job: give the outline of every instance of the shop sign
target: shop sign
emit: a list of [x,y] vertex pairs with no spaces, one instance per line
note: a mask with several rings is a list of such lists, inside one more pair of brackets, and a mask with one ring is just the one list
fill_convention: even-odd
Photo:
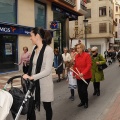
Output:
[[58,29],[59,27],[58,22],[56,21],[52,21],[50,27],[52,29]]
[[0,33],[11,34],[18,34],[29,35],[31,30],[31,28],[27,27],[18,26],[14,26],[5,24],[0,24]]

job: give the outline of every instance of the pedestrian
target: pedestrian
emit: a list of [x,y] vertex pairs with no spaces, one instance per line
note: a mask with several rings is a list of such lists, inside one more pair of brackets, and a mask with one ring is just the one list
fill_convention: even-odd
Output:
[[20,62],[18,64],[16,63],[14,64],[21,65],[22,63],[23,67],[22,65],[23,71],[24,75],[25,74],[28,72],[29,64],[31,55],[32,54],[28,52],[28,47],[24,46],[26,47],[23,47],[23,52],[21,56]]
[[108,52],[107,61],[110,66],[112,63],[112,58],[111,60],[112,56],[112,50],[110,49],[108,49]]
[[100,95],[100,81],[103,81],[104,79],[104,75],[103,70],[99,70],[98,67],[98,65],[105,64],[106,62],[105,58],[100,54],[98,54],[98,48],[95,46],[91,48],[92,56],[92,77],[91,81],[93,82],[94,91],[93,95],[101,96]]
[[104,52],[104,56],[107,61],[108,52],[106,49]]
[[58,74],[58,78],[57,82],[60,82],[61,81],[60,74],[62,74],[63,70],[63,59],[61,54],[60,54],[58,49],[55,49],[54,52],[54,66],[57,76]]
[[[68,67],[67,80],[66,81],[68,82],[71,94],[72,95],[68,98],[71,99],[73,102],[74,100],[74,91],[77,87],[77,83],[76,79],[73,75],[73,71],[70,70],[72,69],[73,69],[73,62],[70,62]],[[71,68],[71,69],[70,69],[70,68]]]
[[71,62],[74,62],[75,58],[75,57],[77,54],[77,53],[75,49],[76,48],[72,48],[72,50],[70,54],[71,56]]
[[62,76],[64,80],[65,76],[65,71],[67,68],[68,63],[71,61],[71,57],[69,53],[68,54],[68,49],[66,48],[64,48],[64,53],[62,54],[63,60],[63,75]]
[[119,49],[117,56],[117,57],[119,64],[119,68],[120,66],[120,51]]
[[51,103],[54,99],[53,87],[52,72],[52,67],[53,63],[54,55],[53,49],[49,46],[51,44],[52,38],[51,33],[47,30],[41,29],[43,28],[38,28],[36,27],[35,29],[34,27],[30,33],[30,38],[32,42],[35,46],[35,48],[33,50],[30,61],[30,66],[28,72],[28,74],[24,74],[23,77],[24,79],[28,79],[27,78],[33,81],[34,81],[35,85],[34,97],[35,101],[34,100],[35,105],[34,106],[36,107],[32,107],[35,109],[31,109],[31,113],[28,119],[31,120],[36,120],[35,114],[35,110],[37,107],[39,111],[40,109],[40,100],[43,104],[44,108],[46,112],[46,120],[52,120],[52,117],[53,113]]
[[[85,45],[81,43],[79,44],[77,44],[77,51],[78,53],[75,58],[74,71],[77,72],[79,71],[78,75],[74,74],[77,80],[78,94],[81,101],[81,103],[77,106],[79,107],[84,106],[84,108],[88,108],[88,93],[87,89],[92,76],[91,69],[91,64],[92,66],[91,59],[91,58],[89,54],[85,52]],[[85,82],[82,80],[82,76],[84,78]]]

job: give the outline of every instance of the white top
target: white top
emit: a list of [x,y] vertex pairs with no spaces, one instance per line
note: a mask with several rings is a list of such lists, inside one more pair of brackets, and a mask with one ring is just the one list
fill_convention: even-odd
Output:
[[67,61],[70,62],[72,58],[71,57],[69,53],[65,53],[67,54],[63,53],[62,56],[63,57],[63,61]]
[[68,72],[68,77],[69,85],[77,85],[77,82],[75,78],[73,78],[73,72],[71,71]]

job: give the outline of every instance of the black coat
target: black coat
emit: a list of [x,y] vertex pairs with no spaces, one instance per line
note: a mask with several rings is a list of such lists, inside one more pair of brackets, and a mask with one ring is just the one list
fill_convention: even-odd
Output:
[[63,70],[63,59],[61,54],[56,55],[58,56],[58,67],[62,62],[62,65],[56,69],[56,74],[62,74]]

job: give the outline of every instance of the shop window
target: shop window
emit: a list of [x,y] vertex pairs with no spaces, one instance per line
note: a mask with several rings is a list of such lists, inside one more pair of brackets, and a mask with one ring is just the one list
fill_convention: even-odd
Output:
[[13,63],[18,63],[18,52],[17,48],[18,50],[17,46],[18,44],[17,40],[17,36],[15,35],[0,34],[0,57],[1,55],[0,60],[0,73],[8,72],[13,71],[14,71],[18,70],[18,66]]
[[107,31],[107,24],[105,23],[100,23],[99,26],[99,33],[106,33]]
[[16,0],[0,0],[0,21],[12,23],[17,23],[17,7]]
[[104,6],[105,7],[100,7],[99,10],[99,16],[106,16],[106,7]]
[[36,1],[35,6],[35,26],[38,27],[46,28],[46,5],[40,2]]
[[88,9],[86,10],[87,12],[85,15],[86,18],[91,18],[91,9]]

